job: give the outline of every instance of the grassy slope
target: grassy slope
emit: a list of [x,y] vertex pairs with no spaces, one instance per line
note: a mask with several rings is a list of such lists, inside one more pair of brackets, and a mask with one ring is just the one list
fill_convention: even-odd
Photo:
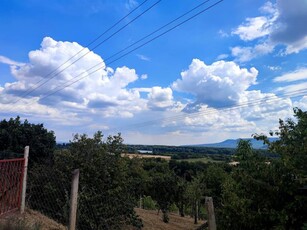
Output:
[[162,220],[162,212],[158,216],[157,211],[151,210],[146,210],[137,208],[135,209],[137,213],[143,221],[144,226],[143,230],[194,230],[196,229],[203,224],[204,224],[204,221],[199,221],[199,224],[195,225],[194,223],[194,219],[189,217],[180,217],[178,214],[170,213],[169,218],[170,216],[170,222],[165,224]]

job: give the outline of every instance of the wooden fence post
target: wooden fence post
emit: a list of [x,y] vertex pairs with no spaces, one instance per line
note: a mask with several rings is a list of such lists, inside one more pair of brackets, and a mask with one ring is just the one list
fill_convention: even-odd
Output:
[[216,230],[216,225],[214,209],[213,201],[212,197],[206,197],[206,203],[205,201],[206,205],[207,212],[208,218],[208,229],[211,230]]
[[198,217],[199,209],[198,204],[198,200],[196,200],[195,203],[195,211],[194,220],[194,224],[197,224],[198,222]]
[[142,195],[140,195],[139,202],[139,208],[141,209],[142,208],[143,200]]
[[75,169],[72,174],[73,174],[72,179],[71,190],[70,209],[69,226],[69,230],[75,230],[76,228],[77,207],[78,200],[78,193],[79,177],[80,171],[79,169]]
[[26,193],[27,177],[28,162],[29,152],[29,146],[26,146],[24,149],[24,166],[23,179],[22,190],[21,203],[20,210],[21,214],[24,213],[25,207],[25,199]]

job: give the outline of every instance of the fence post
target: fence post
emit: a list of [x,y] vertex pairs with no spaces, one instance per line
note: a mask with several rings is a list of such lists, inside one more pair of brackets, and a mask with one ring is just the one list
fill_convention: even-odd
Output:
[[26,193],[27,177],[28,162],[29,152],[29,146],[26,146],[24,149],[24,164],[23,179],[22,190],[21,203],[20,210],[21,214],[24,213],[25,207],[25,199]]
[[205,201],[208,217],[208,229],[211,230],[216,230],[216,225],[214,209],[213,201],[212,197],[206,197]]
[[71,190],[70,209],[69,226],[69,230],[75,230],[76,228],[76,223],[77,209],[77,205],[78,201],[77,200],[78,196],[78,192],[79,178],[80,171],[79,169],[75,169],[72,174],[73,174],[72,179]]

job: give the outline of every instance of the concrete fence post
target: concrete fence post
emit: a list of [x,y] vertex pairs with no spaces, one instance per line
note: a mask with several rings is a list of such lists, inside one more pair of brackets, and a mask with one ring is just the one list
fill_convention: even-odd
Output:
[[28,162],[29,152],[29,146],[26,146],[24,149],[24,164],[23,181],[22,188],[21,203],[20,210],[21,214],[24,213],[25,207],[25,199],[26,193],[27,177]]
[[77,209],[78,198],[78,194],[79,178],[80,171],[79,169],[75,169],[72,174],[73,174],[72,177],[71,191],[70,208],[69,226],[69,230],[75,230],[76,228]]
[[212,197],[206,197],[205,202],[207,212],[208,216],[208,229],[211,230],[216,230],[216,225],[214,209],[213,201]]

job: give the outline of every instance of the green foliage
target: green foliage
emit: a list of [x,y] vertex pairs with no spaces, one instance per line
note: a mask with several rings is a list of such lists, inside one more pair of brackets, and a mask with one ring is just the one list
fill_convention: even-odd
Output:
[[[23,153],[25,146],[30,146],[30,159],[29,163],[32,165],[33,162],[37,162],[50,160],[53,152],[55,148],[55,137],[53,131],[49,131],[44,128],[43,124],[31,124],[26,120],[23,122],[20,121],[20,117],[16,117],[18,118],[8,120],[4,120],[0,121],[0,151],[8,152]],[[9,157],[7,153],[5,157]],[[1,152],[0,157],[1,159]]]
[[274,142],[269,142],[268,138],[264,135],[255,135],[256,139],[261,139],[269,145],[269,150],[280,155],[285,166],[293,169],[301,176],[306,178],[307,172],[307,111],[304,112],[296,107],[294,110],[294,115],[296,119],[296,122],[290,119],[285,120],[287,121],[279,120],[279,130],[275,132],[271,131],[271,135],[276,134],[280,139]]
[[157,203],[158,207],[162,210],[163,214],[163,221],[167,223],[169,219],[168,214],[170,207],[174,200],[174,195],[176,187],[176,184],[175,177],[169,173],[170,174],[161,174],[159,175],[157,174],[152,177],[152,181],[150,182],[151,194],[151,195]]
[[226,148],[218,148],[206,147],[184,146],[171,146],[149,145],[126,145],[127,152],[131,153],[135,153],[139,150],[145,150],[152,151],[152,155],[162,155],[171,156],[173,160],[174,159],[178,160],[179,159],[189,159],[207,157],[213,157],[217,159],[215,160],[223,160],[228,159],[228,156],[233,154],[234,153],[234,149]]
[[[77,221],[80,229],[119,229],[126,224],[132,224],[137,227],[142,227],[141,219],[138,219],[133,209],[137,203],[134,195],[139,191],[135,191],[134,184],[130,184],[133,173],[131,169],[138,163],[136,162],[129,164],[127,159],[121,157],[120,153],[122,149],[122,139],[120,135],[109,137],[106,142],[103,142],[103,137],[101,132],[96,132],[92,138],[87,137],[87,135],[76,135],[70,145],[69,150],[60,150],[55,153],[53,163],[48,170],[47,165],[44,170],[56,173],[58,180],[45,183],[43,190],[40,190],[34,186],[40,186],[43,181],[47,181],[39,171],[36,171],[37,178],[29,176],[31,182],[30,189],[32,188],[32,192],[37,191],[36,198],[36,202],[42,201],[44,195],[52,194],[56,196],[58,187],[56,183],[60,183],[65,186],[59,189],[70,191],[71,172],[75,169],[80,169],[80,174],[78,200],[78,214]],[[63,195],[55,201],[59,203],[56,214],[59,216],[55,218],[63,222],[67,220],[65,211],[66,203],[69,201],[68,196]],[[42,205],[35,209],[47,211]],[[44,193],[39,196],[39,190]],[[33,201],[28,202],[33,205]],[[65,185],[70,187],[66,189]]]
[[149,187],[149,195],[156,201],[158,206],[161,210],[163,214],[163,220],[166,224],[169,220],[168,214],[170,207],[174,201],[174,195],[176,191],[177,184],[176,179],[176,177],[173,172],[172,172],[166,167],[162,167],[158,169],[160,170],[154,171],[151,172],[151,176],[148,187]]
[[279,131],[275,132],[280,138],[275,142],[270,143],[267,137],[262,135],[255,135],[256,138],[264,140],[269,146],[269,150],[273,153],[278,153],[281,158],[266,158],[252,150],[249,143],[244,141],[239,141],[236,156],[241,163],[231,171],[230,176],[222,183],[221,202],[221,207],[217,207],[218,219],[218,226],[223,229],[301,229],[304,223],[307,219],[306,215],[307,211],[306,195],[302,194],[301,189],[306,183],[306,163],[307,113],[295,108],[294,112],[297,119],[297,123],[291,120],[284,121],[280,120],[280,124]]
[[142,198],[143,202],[143,208],[147,210],[155,210],[157,208],[157,204],[156,203],[150,196],[145,196]]
[[132,193],[132,189],[127,171],[127,163],[120,155],[122,148],[122,139],[120,135],[116,136],[108,137],[106,142],[103,144],[101,132],[97,132],[93,138],[89,138],[85,135],[76,135],[71,145],[68,157],[72,160],[72,168],[80,168],[79,203],[79,218],[78,222],[82,229],[112,229],[119,228],[124,224],[140,224],[133,209],[136,203]]
[[253,156],[253,151],[251,143],[249,140],[246,140],[240,139],[238,143],[235,155],[235,158],[240,161],[245,161],[249,159]]
[[221,207],[221,203],[222,189],[223,184],[228,178],[229,177],[225,169],[225,166],[220,164],[212,164],[214,165],[209,165],[209,167],[204,171],[202,175],[200,175],[200,181],[202,189],[202,197],[209,196],[213,198],[214,204],[216,208],[217,208]]

